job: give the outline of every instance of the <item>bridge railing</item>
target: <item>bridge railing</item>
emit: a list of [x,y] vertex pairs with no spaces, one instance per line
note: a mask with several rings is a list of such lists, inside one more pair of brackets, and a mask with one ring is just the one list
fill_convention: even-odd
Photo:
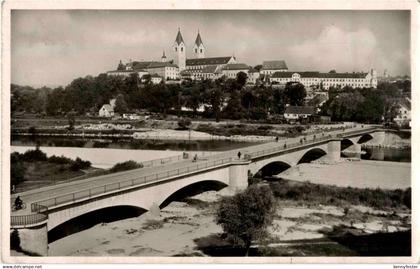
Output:
[[343,137],[351,135],[355,135],[368,132],[373,131],[378,129],[378,127],[371,127],[367,128],[359,130],[349,131],[341,134],[337,134],[337,137]]
[[250,153],[247,153],[251,159],[259,156],[262,156],[273,153],[278,152],[292,148],[300,146],[312,144],[316,142],[325,141],[327,141],[334,137],[334,136],[330,134],[326,135],[321,135],[310,137],[301,138],[299,142],[289,143],[283,143],[279,142],[280,145],[275,147],[271,147],[271,148],[258,151]]
[[11,227],[18,226],[32,225],[37,224],[46,220],[47,220],[48,216],[47,212],[48,208],[42,205],[37,205],[31,204],[31,212],[35,212],[33,214],[21,215],[12,215],[11,218],[11,224],[10,222]]
[[107,184],[101,186],[93,187],[78,191],[58,196],[35,202],[31,206],[31,208],[36,208],[41,206],[47,208],[59,205],[100,196],[107,193],[142,185],[147,183],[151,183],[168,178],[193,172],[208,168],[230,163],[234,160],[231,156],[226,158],[194,163],[195,164],[180,168],[161,172],[147,175],[136,178],[121,181]]
[[333,138],[339,138],[351,135],[372,131],[378,129],[375,127],[371,127],[365,129],[350,131],[344,133],[332,135],[333,134],[317,134],[313,136],[306,136],[301,138],[299,142],[289,143],[283,143],[279,142],[280,146],[275,147],[271,147],[267,149],[249,153],[246,154],[248,158],[253,158],[273,153],[292,148],[299,146],[306,145],[314,143],[323,141],[327,141]]

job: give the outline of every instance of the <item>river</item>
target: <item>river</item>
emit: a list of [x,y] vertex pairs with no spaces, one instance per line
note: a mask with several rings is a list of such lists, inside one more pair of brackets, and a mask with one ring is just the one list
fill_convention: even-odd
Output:
[[259,143],[216,140],[212,141],[185,141],[163,140],[147,140],[125,139],[97,139],[75,138],[51,137],[42,137],[12,136],[12,143],[11,150],[22,153],[37,146],[49,156],[55,155],[68,157],[74,159],[77,157],[91,162],[93,167],[108,169],[117,163],[132,160],[139,162],[175,156],[182,154],[182,152],[188,152],[192,154],[210,154],[222,151],[254,145]]

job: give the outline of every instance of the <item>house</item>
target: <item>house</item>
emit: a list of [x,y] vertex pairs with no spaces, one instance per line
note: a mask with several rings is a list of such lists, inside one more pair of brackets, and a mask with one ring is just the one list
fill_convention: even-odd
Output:
[[152,76],[151,74],[151,82],[154,84],[158,84],[162,82],[163,78],[157,74],[153,74]]
[[400,126],[407,125],[411,126],[411,103],[410,99],[406,98],[398,101],[396,105],[396,115],[393,120],[396,123]]
[[287,106],[284,113],[284,118],[288,121],[297,121],[302,119],[306,119],[310,117],[311,115],[315,114],[314,111],[314,107],[310,106]]
[[99,117],[103,117],[110,118],[114,116],[114,108],[109,104],[104,104],[99,111]]

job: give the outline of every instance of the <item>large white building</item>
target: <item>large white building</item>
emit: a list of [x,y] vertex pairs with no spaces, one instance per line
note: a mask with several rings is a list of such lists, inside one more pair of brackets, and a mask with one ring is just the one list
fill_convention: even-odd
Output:
[[332,72],[328,73],[314,72],[275,72],[270,78],[270,82],[275,83],[281,84],[285,84],[288,82],[298,82],[302,84],[306,87],[322,87],[328,89],[331,87],[341,87],[350,86],[354,88],[365,88],[370,87],[377,88],[377,79],[375,71],[371,70],[371,72],[365,73],[340,73]]

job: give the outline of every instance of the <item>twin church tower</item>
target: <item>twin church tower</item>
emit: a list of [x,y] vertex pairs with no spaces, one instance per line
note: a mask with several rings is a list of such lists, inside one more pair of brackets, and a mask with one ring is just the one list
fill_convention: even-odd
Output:
[[[185,70],[186,68],[186,46],[179,28],[178,27],[178,32],[174,43],[173,48],[175,55],[175,62],[178,66],[179,67],[179,71]],[[205,48],[203,43],[199,31],[198,33],[194,44],[193,51],[194,58],[205,58]]]

